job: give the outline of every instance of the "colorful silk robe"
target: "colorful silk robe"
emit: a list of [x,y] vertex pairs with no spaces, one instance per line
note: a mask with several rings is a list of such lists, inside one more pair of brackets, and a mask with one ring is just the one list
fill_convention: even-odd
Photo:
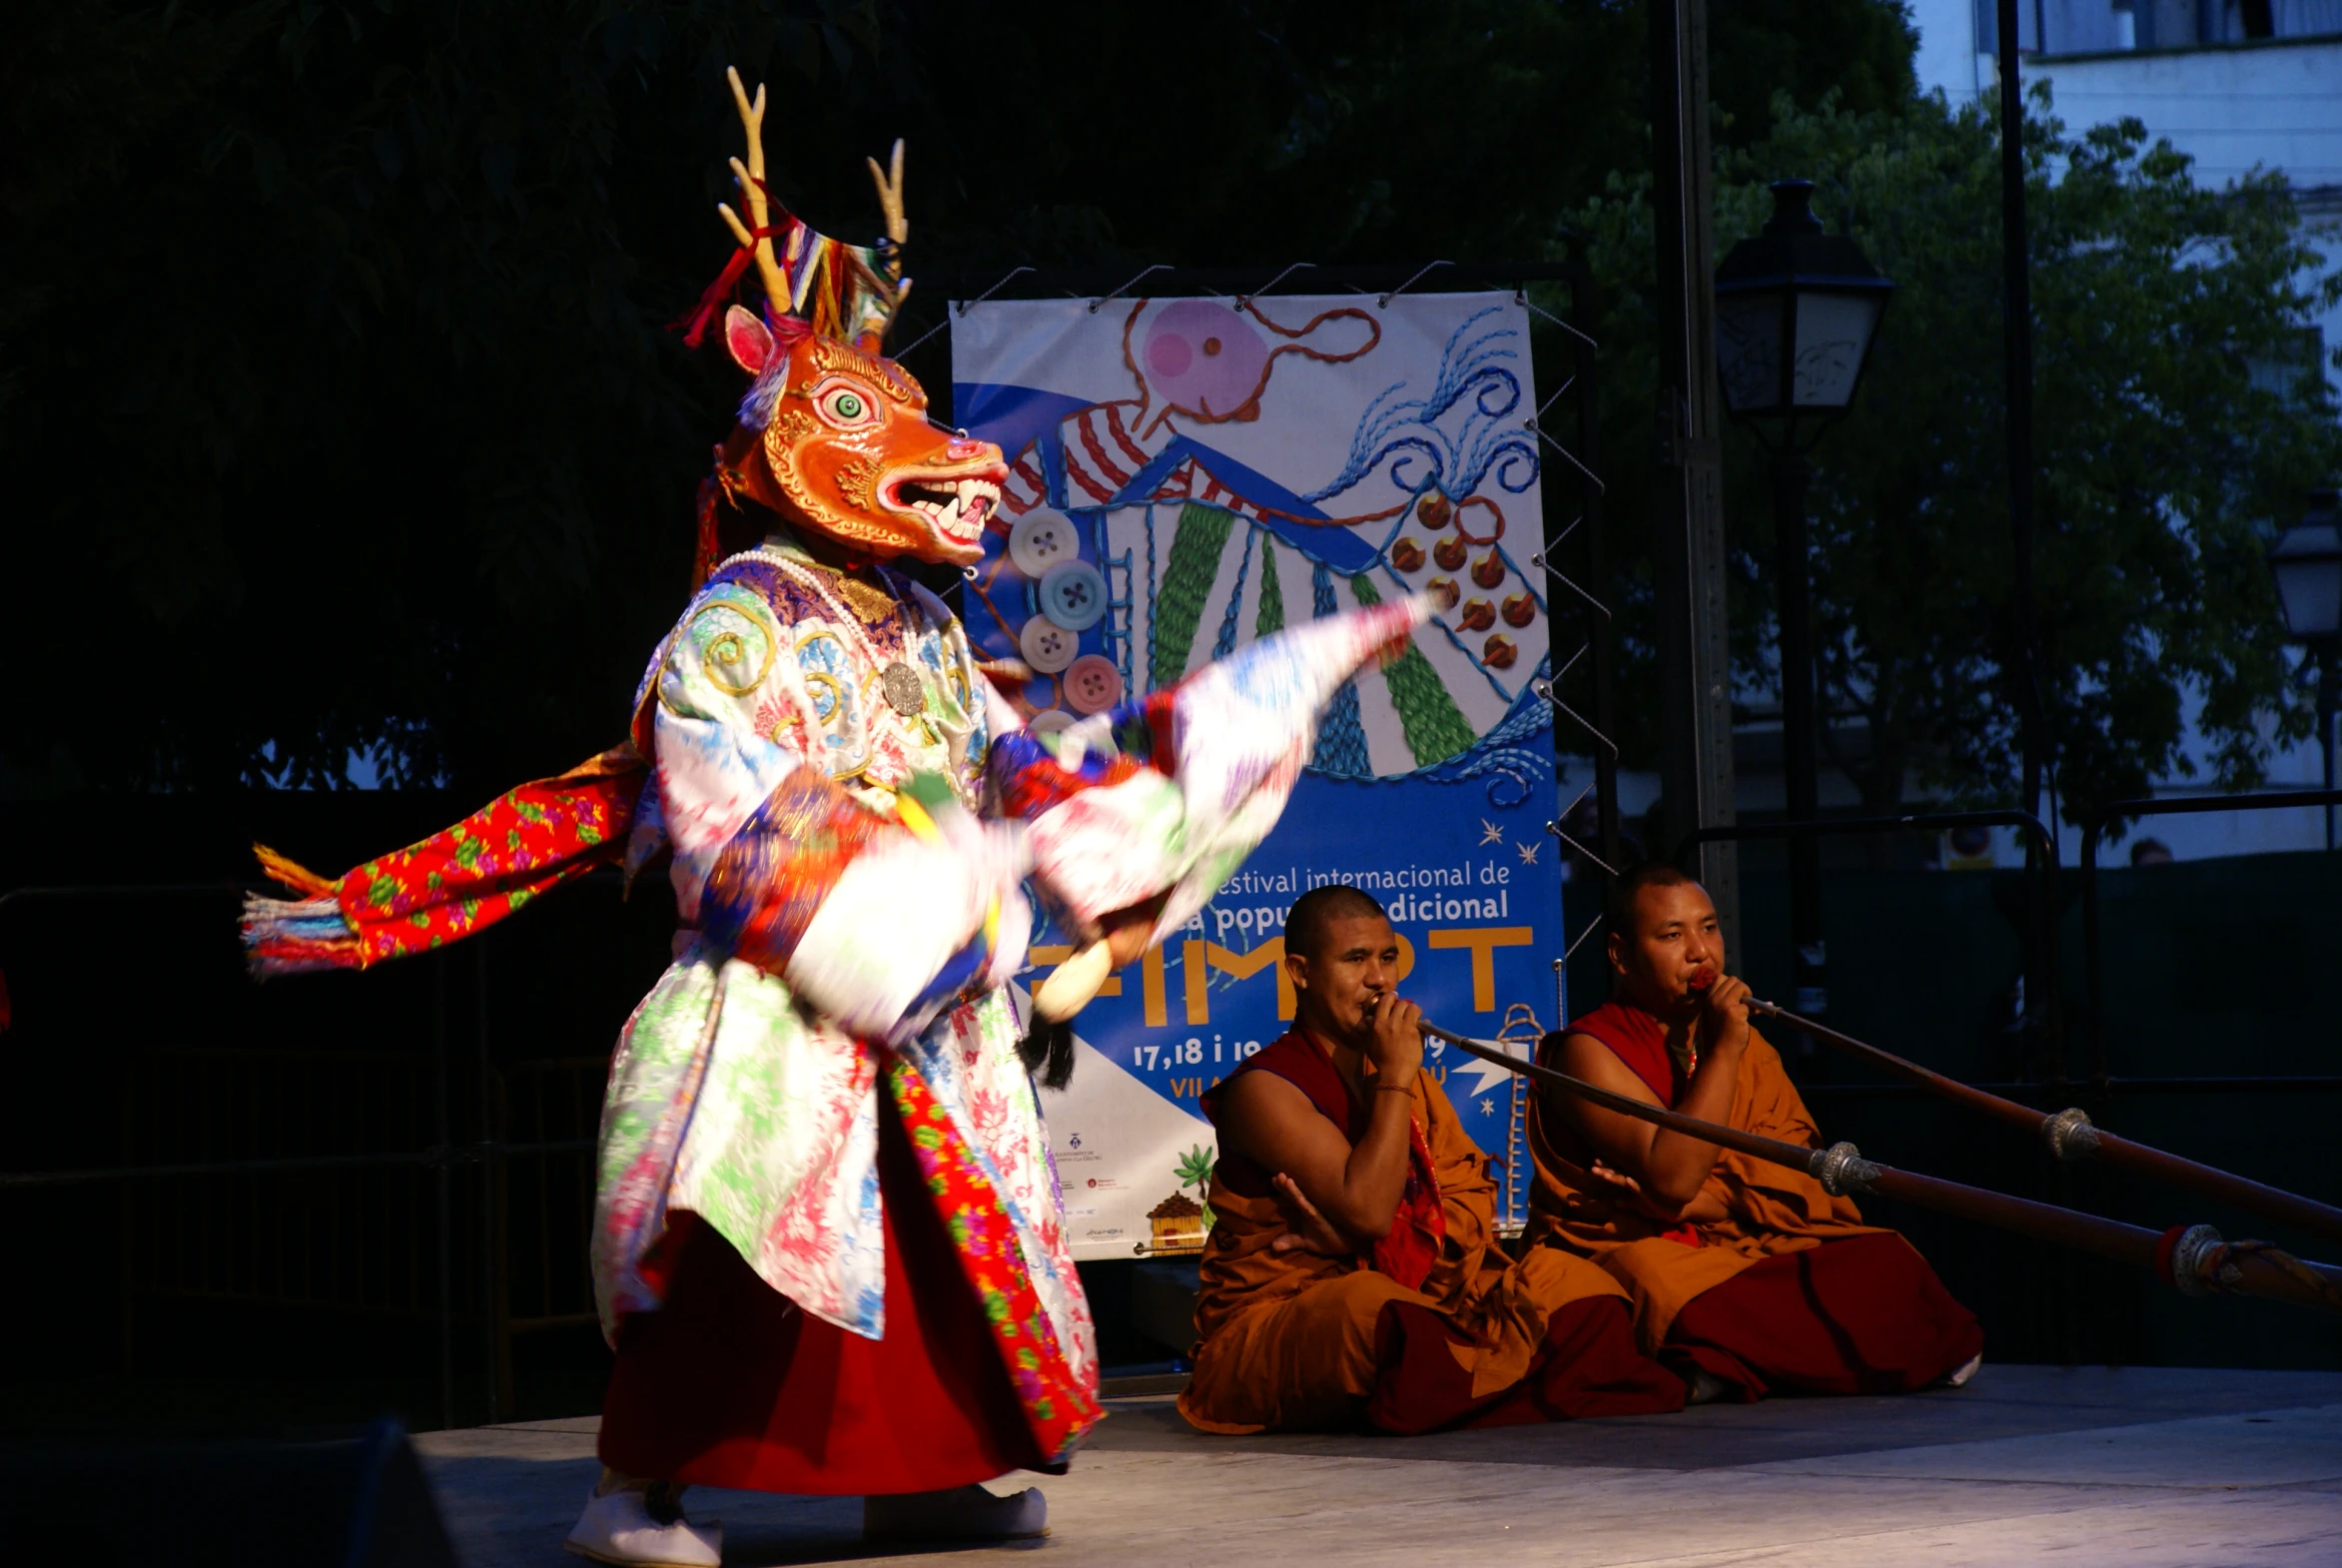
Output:
[[[1021,960],[1028,917],[1016,885],[1026,869],[1013,835],[978,818],[993,727],[988,691],[960,625],[932,596],[906,583],[893,595],[771,544],[726,563],[694,599],[648,671],[636,713],[653,772],[632,826],[629,861],[669,848],[682,932],[676,960],[628,1022],[613,1062],[602,1122],[593,1269],[605,1327],[658,1301],[640,1266],[672,1209],[691,1209],[724,1235],[767,1283],[822,1319],[873,1338],[884,1335],[884,1276],[876,1157],[880,1080],[890,1048],[916,1073],[1013,1230],[1020,1266],[1080,1387],[1095,1385],[1095,1336],[1064,1234],[1055,1174],[1034,1093],[1016,1049],[1020,1029],[1001,970]],[[944,779],[960,809],[905,805],[914,775]]]
[[[595,1269],[605,1322],[656,1302],[639,1264],[674,1206],[714,1223],[768,1283],[823,1319],[875,1338],[883,1332],[883,1262],[875,1157],[879,1041],[891,1041],[923,1079],[1001,1198],[1041,1305],[1085,1387],[1095,1372],[1094,1336],[1063,1232],[1059,1193],[1005,982],[1022,959],[1032,919],[1019,885],[1029,868],[1078,930],[1110,911],[1158,898],[1157,939],[1182,924],[1274,823],[1311,747],[1316,712],[1358,667],[1420,623],[1426,608],[1415,600],[1325,619],[1250,645],[1170,688],[1085,721],[1046,743],[1022,729],[979,670],[962,628],[936,599],[906,582],[891,596],[773,543],[725,563],[699,592],[653,665],[637,703],[636,742],[654,766],[631,830],[629,863],[669,846],[680,915],[701,928],[626,1028],[604,1111]],[[948,799],[914,786],[940,777]]]

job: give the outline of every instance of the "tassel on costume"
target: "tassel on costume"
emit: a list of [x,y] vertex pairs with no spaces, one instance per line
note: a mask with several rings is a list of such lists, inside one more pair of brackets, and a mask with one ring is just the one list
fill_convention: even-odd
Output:
[[1071,1021],[1048,1022],[1036,1015],[1018,1047],[1020,1058],[1029,1074],[1038,1074],[1043,1088],[1063,1091],[1069,1084],[1074,1065],[1074,1036]]
[[241,928],[250,971],[256,979],[265,980],[297,974],[366,967],[363,945],[332,896],[290,901],[249,894],[245,897]]
[[265,845],[256,843],[253,851],[269,879],[307,897],[291,901],[247,893],[240,927],[252,975],[263,980],[296,974],[365,967],[364,949],[357,933],[341,912],[338,884],[311,871]]

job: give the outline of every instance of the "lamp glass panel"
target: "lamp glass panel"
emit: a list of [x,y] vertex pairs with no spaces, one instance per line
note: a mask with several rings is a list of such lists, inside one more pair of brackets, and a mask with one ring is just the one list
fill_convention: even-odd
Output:
[[1717,303],[1716,330],[1722,388],[1729,411],[1738,414],[1762,412],[1777,407],[1782,395],[1784,304],[1780,291],[1764,291],[1721,296]]
[[1883,302],[1878,295],[1801,292],[1798,301],[1793,400],[1801,408],[1843,409],[1850,401]]
[[2301,641],[2342,634],[2342,532],[2328,526],[2295,527],[2281,541],[2271,562],[2289,635]]

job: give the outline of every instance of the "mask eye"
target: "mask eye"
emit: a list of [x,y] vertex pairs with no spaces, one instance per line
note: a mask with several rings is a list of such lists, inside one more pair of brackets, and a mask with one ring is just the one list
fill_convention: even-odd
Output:
[[826,421],[839,428],[854,428],[876,422],[880,416],[875,395],[872,391],[853,381],[837,379],[815,388],[811,400],[817,412]]

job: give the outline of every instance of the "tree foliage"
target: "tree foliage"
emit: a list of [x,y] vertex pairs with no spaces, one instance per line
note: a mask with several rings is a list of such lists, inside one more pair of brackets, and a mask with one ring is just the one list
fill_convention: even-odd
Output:
[[[2257,174],[2222,192],[2195,186],[2186,159],[2130,121],[2069,132],[2040,93],[2025,126],[2034,314],[2038,686],[2061,799],[2075,810],[2146,793],[2155,779],[2190,773],[2189,706],[2221,786],[2256,783],[2272,738],[2306,734],[2263,556],[2272,526],[2298,516],[2302,491],[2337,463],[2336,412],[2319,368],[2297,357],[2318,264],[2281,177]],[[1836,754],[1875,809],[1897,805],[1910,781],[1971,800],[2009,799],[2016,766],[2019,660],[2006,494],[1996,126],[1985,114],[1926,101],[1893,118],[1783,108],[1768,142],[1728,157],[1718,225],[1724,234],[1753,232],[1772,208],[1763,181],[1795,174],[1819,181],[1818,202],[1898,284],[1856,411],[1816,451],[1813,561],[1824,702],[1868,728],[1868,755]],[[1753,558],[1771,567],[1771,504],[1752,442],[1742,447],[1733,511]],[[2298,368],[2284,385],[2255,372],[2290,362]]]
[[[1453,7],[1201,0],[1176,20],[1129,8],[922,0],[55,0],[0,21],[0,457],[12,518],[0,547],[0,625],[16,667],[124,699],[16,704],[0,724],[0,792],[340,783],[355,750],[396,782],[445,777],[470,790],[555,767],[604,745],[682,590],[692,492],[738,392],[729,368],[686,353],[664,329],[722,264],[728,243],[712,214],[738,134],[721,81],[726,62],[773,84],[768,134],[777,194],[819,226],[850,236],[876,222],[861,157],[909,138],[915,272],[1027,264],[1246,263],[1533,255],[1552,214],[1638,148],[1637,9],[1600,0],[1467,0]],[[942,384],[940,342],[916,368]]]
[[[1610,529],[1636,656],[1652,395],[1643,6],[1630,0],[1201,0],[1178,14],[1013,0],[54,0],[0,21],[0,638],[41,696],[0,719],[0,792],[342,783],[356,751],[395,783],[442,777],[471,792],[558,767],[605,744],[682,591],[691,495],[738,391],[732,372],[667,332],[727,253],[713,212],[736,141],[721,68],[771,82],[775,192],[816,225],[854,236],[875,221],[860,159],[900,134],[911,143],[912,274],[984,280],[1013,264],[1107,266],[1540,260],[1585,231],[1602,272]],[[2118,792],[2175,761],[2181,693],[2199,690],[2226,779],[2249,776],[2264,713],[2293,726],[2254,533],[2330,455],[2331,422],[2255,389],[2245,370],[2299,310],[2289,204],[2270,181],[2226,197],[2192,192],[2178,161],[2121,129],[2074,137],[2044,122],[2034,130],[2046,670],[2068,792]],[[1861,410],[1823,449],[1818,552],[1834,701],[1864,707],[1880,743],[1865,789],[1892,799],[1907,770],[1980,797],[2003,789],[2009,736],[1990,126],[1913,98],[1909,23],[1885,0],[1710,0],[1724,243],[1762,216],[1762,178],[1805,173],[1903,286]],[[1742,655],[1763,678],[1769,505],[1744,451],[1733,497]],[[912,360],[939,394],[948,372],[940,338]],[[1646,658],[1629,657],[1621,709],[1634,716]],[[937,320],[934,289],[914,297],[913,335]]]
[[[2337,291],[2281,177],[2259,173],[2224,191],[2196,187],[2186,158],[2127,122],[2071,132],[2036,92],[2026,129],[2035,347],[2036,582],[2039,688],[2062,806],[2078,812],[2196,770],[2196,741],[2223,788],[2257,783],[2274,742],[2302,738],[2311,722],[2283,640],[2263,553],[2274,530],[2300,514],[2303,490],[2342,469],[2335,405],[2319,368],[2299,356],[2307,322]],[[1718,255],[1771,216],[1773,179],[1815,180],[1815,209],[1897,283],[1855,409],[1814,447],[1809,516],[1827,767],[1842,769],[1874,811],[1892,810],[1911,792],[2004,805],[2017,797],[2018,650],[2006,477],[1997,125],[1987,112],[1917,98],[1888,110],[1854,112],[1827,97],[1809,109],[1780,97],[1766,135],[1720,152],[1716,199]],[[1589,242],[1605,294],[1607,440],[1615,452],[1643,439],[1654,393],[1647,177],[1623,174],[1573,218]],[[1743,692],[1776,691],[1772,480],[1766,447],[1744,430],[1727,436],[1727,506],[1733,651]],[[1628,693],[1647,689],[1654,663],[1648,565],[1639,544],[1649,505],[1639,464],[1613,460],[1611,538]],[[1656,754],[1651,706],[1625,701],[1621,727],[1630,759]]]

